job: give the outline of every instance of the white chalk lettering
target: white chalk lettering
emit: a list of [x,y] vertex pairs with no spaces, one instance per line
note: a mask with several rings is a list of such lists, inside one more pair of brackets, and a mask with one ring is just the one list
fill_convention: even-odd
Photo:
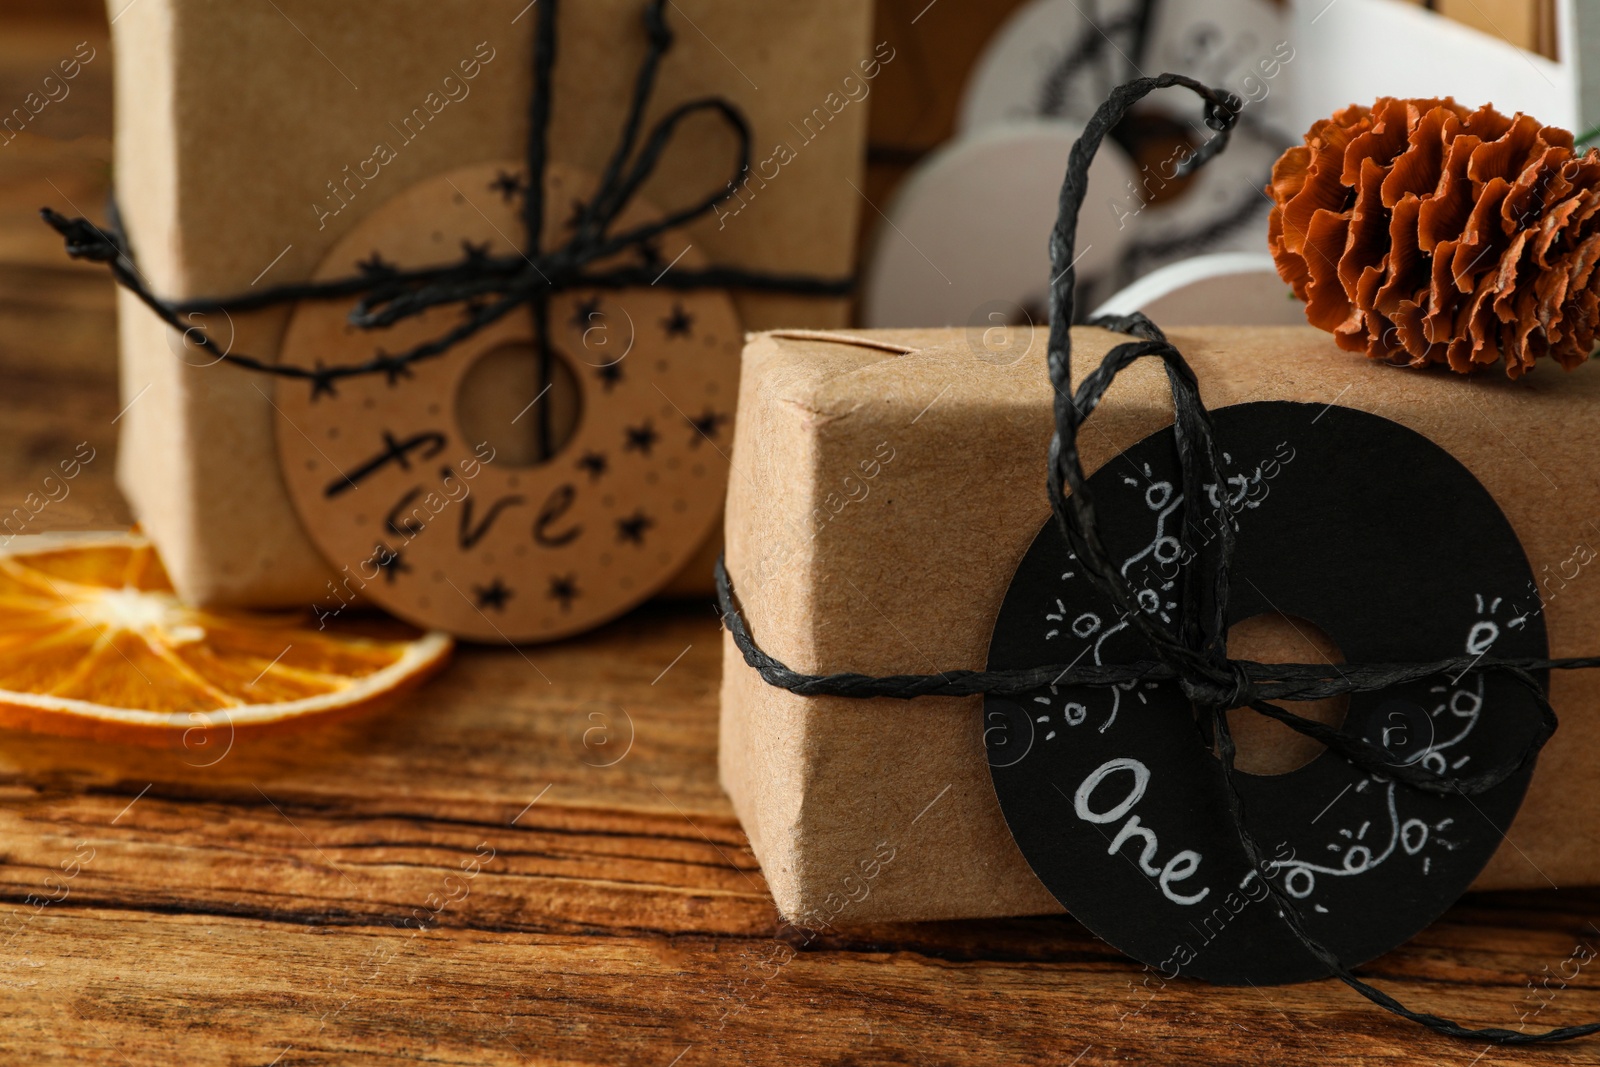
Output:
[[[1107,848],[1108,855],[1116,855],[1130,840],[1139,839],[1143,844],[1136,864],[1146,875],[1156,878],[1162,894],[1175,903],[1188,906],[1198,903],[1209,894],[1209,886],[1190,894],[1181,893],[1171,884],[1186,880],[1197,871],[1202,860],[1200,854],[1191,850],[1178,851],[1163,866],[1156,863],[1159,846],[1156,831],[1140,823],[1139,816],[1130,814],[1135,805],[1141,800],[1149,784],[1150,771],[1143,763],[1130,758],[1116,758],[1102,764],[1083,780],[1075,794],[1074,811],[1081,820],[1096,824],[1110,824],[1127,817]],[[1131,788],[1119,802],[1107,810],[1097,811],[1090,803],[1092,796],[1107,778],[1119,772],[1129,772],[1132,776]]]

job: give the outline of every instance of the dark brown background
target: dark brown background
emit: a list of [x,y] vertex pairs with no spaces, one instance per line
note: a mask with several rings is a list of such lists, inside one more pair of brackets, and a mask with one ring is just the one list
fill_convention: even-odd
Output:
[[[1519,1053],[1448,1041],[1392,1021],[1335,983],[1271,989],[1217,989],[1150,979],[1068,919],[868,927],[813,936],[782,926],[714,774],[719,633],[709,605],[647,609],[592,636],[543,649],[472,649],[399,711],[293,739],[237,745],[226,752],[130,751],[41,738],[0,735],[0,1061],[130,1064],[490,1063],[667,1064],[1294,1063],[1600,1063],[1600,1041]],[[34,214],[43,203],[99,211],[109,184],[110,61],[102,8],[89,0],[13,2],[0,7],[0,102],[18,100],[84,38],[101,53],[30,135],[0,149],[0,501],[7,511],[83,439],[98,451],[68,498],[41,515],[38,528],[109,527],[130,520],[111,483],[118,404],[111,286],[100,269],[69,264]],[[1410,944],[1367,969],[1406,1001],[1484,1024],[1551,1026],[1600,1016],[1600,981],[1575,958],[1600,952],[1600,893],[1565,891],[1470,897]],[[908,164],[947,134],[962,70],[1011,4],[942,0],[912,25],[924,1],[881,0],[880,33],[910,57],[874,95],[871,197],[881,205]],[[474,879],[444,881],[492,850]],[[401,924],[431,913],[422,933]]]

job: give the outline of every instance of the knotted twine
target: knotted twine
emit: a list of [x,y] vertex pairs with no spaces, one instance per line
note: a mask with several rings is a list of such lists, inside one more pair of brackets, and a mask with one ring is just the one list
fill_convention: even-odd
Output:
[[[1090,323],[1139,338],[1114,347],[1074,393],[1071,386],[1071,327],[1074,317],[1074,244],[1078,217],[1087,191],[1089,167],[1104,136],[1137,101],[1156,90],[1180,85],[1204,99],[1207,126],[1216,133],[1181,168],[1192,171],[1223,150],[1242,106],[1238,96],[1171,73],[1130,81],[1114,90],[1088,123],[1070,154],[1050,243],[1052,274],[1047,365],[1054,392],[1054,426],[1048,454],[1048,490],[1055,525],[1095,585],[1148,642],[1156,659],[1119,664],[1053,665],[998,671],[957,670],[928,675],[801,674],[759,648],[738,607],[725,563],[719,558],[716,570],[719,602],[727,627],[743,658],[767,683],[801,695],[909,699],[924,696],[1016,695],[1052,685],[1105,687],[1133,681],[1175,681],[1201,714],[1202,744],[1220,758],[1232,830],[1253,869],[1267,870],[1264,853],[1248,829],[1234,764],[1237,750],[1226,717],[1231,708],[1248,707],[1324,744],[1360,769],[1430,793],[1470,796],[1487,792],[1532,763],[1558,723],[1535,671],[1600,667],[1600,656],[1562,659],[1454,657],[1426,663],[1266,664],[1226,657],[1229,571],[1236,535],[1222,494],[1212,498],[1201,487],[1220,482],[1221,458],[1211,417],[1201,400],[1196,375],[1182,355],[1144,314],[1098,319]],[[1186,502],[1180,532],[1184,577],[1176,624],[1170,628],[1142,609],[1100,536],[1092,491],[1081,465],[1076,434],[1120,372],[1147,356],[1163,361],[1173,398],[1175,443]],[[1310,720],[1268,703],[1274,700],[1307,701],[1343,694],[1381,691],[1393,685],[1472,672],[1499,672],[1519,682],[1534,697],[1540,717],[1527,747],[1494,768],[1464,778],[1437,773],[1417,764],[1396,763],[1393,754],[1359,736]],[[1297,942],[1346,985],[1389,1012],[1451,1037],[1511,1046],[1563,1041],[1600,1032],[1600,1022],[1530,1033],[1496,1027],[1471,1028],[1437,1015],[1413,1010],[1357,977],[1307,931],[1293,899],[1269,878],[1279,914]],[[1212,499],[1217,537],[1204,536],[1201,509],[1189,503]]]
[[[42,218],[64,237],[68,256],[107,264],[115,278],[168,325],[221,362],[264,374],[310,382],[313,397],[333,395],[339,379],[382,373],[392,385],[411,375],[409,365],[440,355],[523,305],[532,313],[539,393],[552,381],[554,356],[549,333],[549,303],[554,294],[575,289],[616,289],[652,285],[678,290],[728,288],[818,297],[847,295],[854,281],[726,267],[660,269],[653,242],[668,231],[704,217],[735,194],[735,185],[749,171],[751,131],[742,111],[721,96],[700,98],[678,105],[657,122],[635,152],[659,67],[675,38],[663,15],[667,0],[648,0],[642,11],[648,50],[637,72],[628,111],[616,147],[591,198],[576,203],[567,241],[544,249],[545,189],[553,72],[556,61],[558,0],[542,0],[537,9],[524,181],[518,189],[510,176],[504,177],[522,196],[523,250],[499,257],[465,243],[463,259],[453,264],[402,270],[375,257],[359,265],[358,275],[332,281],[295,283],[230,297],[166,300],[153,293],[138,270],[114,205],[106,228],[42,208]],[[381,329],[441,305],[463,304],[464,321],[436,338],[392,355],[381,350],[359,363],[305,367],[251,356],[218,344],[191,316],[254,310],[302,301],[344,299],[359,296],[348,321],[363,329]],[[711,115],[733,133],[738,143],[735,172],[724,187],[656,221],[612,235],[610,228],[657,166],[681,122],[697,113]],[[539,405],[536,430],[538,455],[548,457],[554,452],[549,405]],[[595,265],[630,250],[640,256],[640,263],[600,268]]]

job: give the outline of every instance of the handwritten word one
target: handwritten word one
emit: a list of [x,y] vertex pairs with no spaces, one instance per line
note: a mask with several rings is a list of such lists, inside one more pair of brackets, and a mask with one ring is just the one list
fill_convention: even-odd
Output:
[[[1181,894],[1171,885],[1194,875],[1202,860],[1200,854],[1191,850],[1180,850],[1159,867],[1154,864],[1159,848],[1156,832],[1140,824],[1139,816],[1129,814],[1147,790],[1151,772],[1142,762],[1129,758],[1115,758],[1104,763],[1083,780],[1074,796],[1074,812],[1083,821],[1095,824],[1109,824],[1128,816],[1106,851],[1113,856],[1129,841],[1139,837],[1145,843],[1137,861],[1141,870],[1156,879],[1164,896],[1180,905],[1193,905],[1204,899],[1211,891],[1208,886],[1193,894]],[[1112,808],[1096,811],[1090,801],[1105,780],[1120,771],[1133,775],[1132,789]]]

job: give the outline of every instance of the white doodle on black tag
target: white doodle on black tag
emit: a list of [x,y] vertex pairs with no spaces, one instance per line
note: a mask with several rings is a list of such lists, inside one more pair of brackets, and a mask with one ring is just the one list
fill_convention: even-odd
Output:
[[[1205,512],[1187,515],[1171,429],[1144,439],[1091,477],[1098,529],[1134,601],[1125,615],[1099,589],[1050,522],[1019,567],[995,626],[989,669],[1062,665],[1057,682],[1016,698],[986,697],[984,735],[997,797],[1025,858],[1067,909],[1107,941],[1149,964],[1218,982],[1282,983],[1322,976],[1327,968],[1298,943],[1274,907],[1254,907],[1272,883],[1301,905],[1305,928],[1350,967],[1396,946],[1435,919],[1470,883],[1503,838],[1531,774],[1531,763],[1482,795],[1466,799],[1421,791],[1327,753],[1279,776],[1234,773],[1250,834],[1267,858],[1252,866],[1231,823],[1221,766],[1178,683],[1138,679],[1100,688],[1066,683],[1070,668],[1155,660],[1140,627],[1147,620],[1172,632],[1179,627],[1189,568],[1210,566],[1224,522],[1237,540],[1229,575],[1229,623],[1272,612],[1308,619],[1334,640],[1349,663],[1428,662],[1460,657],[1545,657],[1543,618],[1514,608],[1512,594],[1528,587],[1531,572],[1511,527],[1483,487],[1450,455],[1399,424],[1350,409],[1268,401],[1213,412],[1224,459],[1218,482],[1204,486]],[[1514,679],[1471,669],[1375,693],[1351,693],[1343,727],[1394,756],[1394,764],[1454,775],[1479,773],[1525,747],[1540,723],[1533,696]]]

